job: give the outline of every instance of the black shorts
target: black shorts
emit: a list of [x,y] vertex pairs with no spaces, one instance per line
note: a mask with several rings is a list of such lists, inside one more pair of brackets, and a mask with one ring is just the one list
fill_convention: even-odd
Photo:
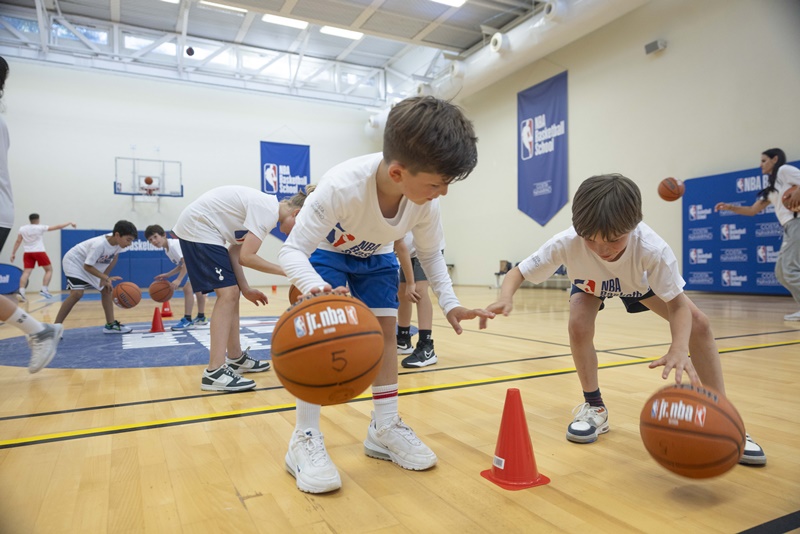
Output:
[[237,285],[237,282],[230,259],[228,248],[218,245],[199,243],[179,239],[189,279],[192,285],[192,291],[207,294],[221,288]]
[[3,248],[11,229],[11,228],[0,227],[0,252],[1,252]]
[[[647,293],[640,297],[620,297],[628,313],[638,313],[648,311],[650,309],[639,301],[655,296],[655,294],[650,288]],[[585,292],[573,284],[570,292],[570,296],[577,293],[585,293]],[[604,301],[606,297],[598,297],[591,295],[601,300],[599,311],[604,309]]]
[[[417,257],[411,257],[413,273],[415,282],[419,282],[426,281],[428,280],[424,271]],[[404,271],[403,272],[402,267],[399,271],[399,277],[400,283],[405,283],[407,282]]]

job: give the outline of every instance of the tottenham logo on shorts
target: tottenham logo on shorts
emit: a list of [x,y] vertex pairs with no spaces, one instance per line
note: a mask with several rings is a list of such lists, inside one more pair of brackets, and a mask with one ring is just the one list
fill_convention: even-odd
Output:
[[222,269],[220,268],[215,268],[215,271],[218,276],[218,278],[220,281],[224,280],[224,276],[222,274]]
[[670,403],[671,402],[661,399],[655,399],[651,407],[650,418],[659,421],[666,418],[669,425],[677,425],[681,422],[692,423],[698,426],[704,426],[706,417],[706,408],[703,406],[694,406],[690,404],[686,404],[682,401]]
[[346,305],[342,308],[336,308],[329,306],[324,310],[317,313],[312,313],[306,312],[303,316],[299,316],[294,319],[295,333],[298,338],[313,334],[319,328],[335,330],[336,325],[348,324],[357,325],[359,321],[357,311],[355,307],[351,305]]

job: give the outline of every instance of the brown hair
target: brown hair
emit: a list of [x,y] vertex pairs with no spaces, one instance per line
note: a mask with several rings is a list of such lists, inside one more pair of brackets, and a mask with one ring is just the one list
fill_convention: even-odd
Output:
[[590,177],[580,185],[573,199],[572,210],[572,221],[576,232],[580,237],[591,238],[598,236],[604,239],[613,239],[630,232],[642,221],[641,194],[637,185],[630,179],[620,174],[604,174]]
[[291,207],[297,209],[302,208],[308,196],[315,190],[316,186],[312,184],[307,184],[304,188],[294,195],[281,201],[287,203]]
[[477,164],[477,140],[472,123],[466,118],[460,108],[450,103],[431,96],[410,98],[400,102],[392,108],[388,116],[384,136],[383,156],[386,162],[396,161],[407,167],[412,174],[426,172],[442,175],[447,184],[467,178]]

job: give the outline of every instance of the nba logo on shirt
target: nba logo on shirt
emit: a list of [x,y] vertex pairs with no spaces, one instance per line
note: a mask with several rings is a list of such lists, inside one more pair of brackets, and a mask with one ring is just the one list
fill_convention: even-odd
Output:
[[234,231],[234,236],[237,243],[243,243],[247,233],[248,233],[248,230],[238,230]]
[[766,246],[762,245],[758,245],[756,251],[757,253],[756,258],[757,256],[757,263],[766,263],[767,261],[767,250]]
[[263,187],[264,192],[272,194],[278,194],[278,168],[276,164],[266,163],[264,166],[264,182]]
[[585,293],[594,294],[595,290],[595,280],[583,280],[577,279],[572,283],[579,289],[585,292]]
[[728,270],[723,270],[721,274],[722,276],[722,286],[726,286],[727,287],[731,285],[731,272]]
[[729,239],[730,233],[730,228],[728,224],[722,224],[720,228],[721,232],[721,240],[727,241]]
[[737,193],[741,193],[745,192],[745,180],[742,178],[738,178],[736,181],[736,191]]
[[533,121],[530,117],[522,121],[520,127],[520,156],[523,161],[532,158],[534,150]]
[[295,333],[297,338],[301,338],[307,335],[307,330],[304,318],[303,316],[295,317],[294,322]]

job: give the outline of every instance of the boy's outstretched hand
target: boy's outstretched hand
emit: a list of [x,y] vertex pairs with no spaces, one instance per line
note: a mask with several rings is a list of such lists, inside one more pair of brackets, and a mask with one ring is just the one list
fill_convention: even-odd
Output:
[[495,313],[482,309],[469,309],[459,306],[449,311],[446,317],[456,333],[460,335],[463,331],[460,325],[460,321],[465,320],[470,320],[479,317],[482,322],[485,322],[486,318],[495,318]]
[[670,349],[666,355],[659,359],[649,364],[649,368],[653,369],[660,366],[665,366],[661,377],[666,380],[673,369],[675,370],[675,380],[677,384],[681,383],[684,371],[688,375],[690,382],[694,385],[701,386],[701,382],[693,365],[688,355],[688,353]]
[[267,305],[268,301],[267,296],[262,292],[256,289],[250,288],[241,291],[242,295],[248,300],[253,303],[257,306],[260,304]]
[[[513,304],[511,300],[507,300],[501,299],[487,306],[486,310],[492,314],[492,319],[497,314],[501,314],[504,316],[508,316],[513,308]],[[484,330],[487,326],[487,318],[481,317],[479,321],[479,328]]]

